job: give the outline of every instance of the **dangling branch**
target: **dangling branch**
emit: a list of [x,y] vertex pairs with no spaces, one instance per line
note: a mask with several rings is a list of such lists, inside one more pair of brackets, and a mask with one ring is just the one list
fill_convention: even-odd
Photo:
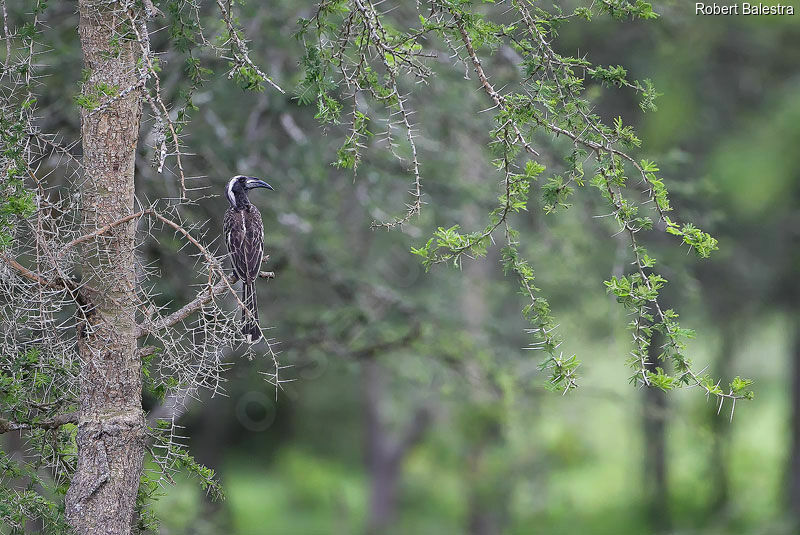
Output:
[[239,35],[239,31],[235,27],[232,20],[230,1],[228,0],[227,7],[222,0],[216,0],[224,23],[227,29],[231,46],[231,50],[234,56],[234,65],[230,71],[229,78],[232,78],[235,74],[236,70],[245,66],[249,67],[261,80],[265,81],[282,94],[286,92],[266,74],[251,60],[249,50],[246,44]]

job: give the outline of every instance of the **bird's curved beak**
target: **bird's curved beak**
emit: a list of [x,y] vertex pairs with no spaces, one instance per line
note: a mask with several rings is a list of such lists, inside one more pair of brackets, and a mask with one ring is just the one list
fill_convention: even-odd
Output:
[[260,179],[252,177],[247,177],[246,184],[247,189],[266,188],[274,191],[274,189],[271,185],[264,181]]

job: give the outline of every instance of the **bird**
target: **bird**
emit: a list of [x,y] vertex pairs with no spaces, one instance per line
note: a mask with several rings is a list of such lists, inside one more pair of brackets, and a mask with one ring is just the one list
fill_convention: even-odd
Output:
[[241,332],[250,344],[260,340],[261,332],[258,323],[258,313],[255,283],[259,275],[264,249],[264,230],[260,212],[249,200],[248,191],[257,188],[275,189],[269,184],[258,178],[240,175],[236,175],[228,181],[225,192],[230,205],[224,215],[223,228],[227,248],[232,264],[235,279],[241,279],[243,284],[241,298],[245,308],[242,312],[242,323]]

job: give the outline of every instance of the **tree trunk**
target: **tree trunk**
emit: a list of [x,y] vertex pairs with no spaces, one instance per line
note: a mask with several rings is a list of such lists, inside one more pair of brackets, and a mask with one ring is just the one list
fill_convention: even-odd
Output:
[[417,407],[411,419],[399,434],[391,433],[381,413],[381,403],[385,392],[381,364],[373,358],[368,358],[362,364],[362,379],[364,392],[367,466],[370,477],[370,500],[366,534],[384,534],[396,516],[403,464],[409,453],[422,439],[430,425],[433,415],[430,405],[424,404]]
[[[505,439],[502,433],[500,422],[481,422],[479,431],[468,446],[466,470],[468,513],[466,521],[466,532],[471,535],[495,535],[503,532],[508,516],[508,500],[510,496],[510,485],[487,485],[487,476],[499,482],[499,478],[486,470],[486,457],[491,449],[503,443]],[[461,302],[461,310],[466,328],[473,337],[476,346],[492,347],[487,340],[486,328],[488,313],[487,285],[499,263],[495,249],[488,252],[486,257],[464,262],[462,280],[464,285]],[[462,180],[477,187],[485,178],[487,170],[481,160],[465,158],[461,172]],[[497,394],[493,389],[494,385],[474,385],[471,402],[478,407],[491,406],[497,402]],[[463,208],[464,227],[470,229],[480,228],[483,215],[474,203]],[[456,139],[463,154],[480,155],[482,148],[469,135],[461,134]],[[468,375],[478,378],[484,374],[477,362],[467,362],[467,367],[475,367]],[[486,491],[487,486],[493,487],[490,493]]]
[[[664,532],[669,529],[671,524],[668,503],[668,482],[667,471],[666,438],[667,400],[666,393],[656,388],[644,388],[644,412],[642,421],[644,438],[644,472],[647,506],[647,520],[655,532]],[[649,362],[648,369],[655,371],[656,366],[664,366],[657,359],[663,340],[661,335],[654,333],[649,350]]]
[[380,413],[383,385],[380,364],[373,359],[368,359],[363,364],[363,380],[365,411],[367,465],[370,477],[370,497],[367,530],[368,534],[378,534],[383,532],[394,518],[397,506],[397,495],[400,471],[399,459],[394,459],[392,445]]
[[[136,354],[135,321],[136,285],[134,259],[135,222],[117,226],[88,243],[84,249],[82,307],[79,311],[78,344],[81,357],[77,469],[66,497],[66,518],[80,535],[95,534],[130,534],[143,460],[145,423],[141,403],[141,363]],[[82,136],[84,176],[81,193],[81,206],[84,230],[90,232],[132,213],[134,206],[134,164],[141,112],[140,92],[134,89],[122,97],[113,99],[95,112],[82,108]],[[126,40],[126,14],[118,4],[101,0],[79,0],[80,21],[79,30],[85,68],[90,76],[83,89],[84,95],[98,95],[101,82],[120,94],[137,83],[134,44]]]
[[[729,505],[730,491],[727,456],[727,446],[730,439],[730,431],[731,427],[729,419],[718,413],[717,407],[715,403],[709,412],[710,424],[713,435],[713,441],[710,462],[711,477],[713,482],[710,503],[711,513],[719,515],[725,513]],[[731,376],[731,366],[736,345],[736,335],[740,326],[734,323],[729,319],[722,324],[721,331],[722,337],[718,356],[716,360],[714,376],[725,378]]]

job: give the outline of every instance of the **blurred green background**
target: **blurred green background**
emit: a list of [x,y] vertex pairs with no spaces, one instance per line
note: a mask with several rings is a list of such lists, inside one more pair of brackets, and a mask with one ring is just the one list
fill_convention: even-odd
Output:
[[[294,380],[276,394],[259,373],[268,363],[232,355],[226,395],[191,403],[181,419],[190,452],[220,475],[228,499],[212,503],[190,478],[178,478],[157,504],[164,534],[579,534],[800,534],[800,20],[800,16],[752,17],[695,16],[693,2],[654,2],[661,17],[654,22],[576,21],[563,28],[556,48],[603,65],[624,65],[633,79],[651,78],[659,90],[658,112],[642,114],[633,93],[589,87],[599,113],[609,121],[620,115],[644,140],[639,156],[658,161],[681,219],[693,221],[719,239],[720,252],[702,263],[655,230],[644,237],[670,283],[665,298],[698,333],[688,354],[726,382],[738,374],[756,379],[756,400],[720,410],[696,389],[665,395],[632,388],[624,363],[630,343],[624,312],[605,292],[602,281],[627,269],[629,251],[606,214],[607,210],[595,191],[578,191],[572,209],[546,217],[535,202],[517,223],[540,286],[550,300],[568,351],[583,359],[581,388],[565,397],[547,391],[519,311],[525,304],[501,269],[496,250],[458,270],[442,266],[427,274],[410,252],[439,225],[478,229],[494,202],[500,178],[487,163],[489,114],[478,114],[488,103],[460,66],[443,59],[431,84],[415,88],[411,101],[416,113],[427,204],[421,217],[396,233],[369,230],[371,220],[402,211],[410,177],[380,142],[369,148],[356,176],[331,166],[343,131],[318,125],[313,107],[301,107],[291,95],[243,92],[228,80],[213,78],[198,92],[185,142],[194,155],[185,165],[217,194],[232,174],[265,176],[277,189],[254,200],[264,215],[270,264],[278,276],[260,287],[261,318],[281,345],[285,374]],[[43,129],[75,139],[79,118],[72,100],[80,74],[72,4],[51,7],[52,33],[46,36]],[[311,1],[248,2],[240,14],[254,54],[283,87],[291,88],[303,77],[297,64],[303,48],[292,36],[297,18],[311,15]],[[162,271],[157,290],[177,304],[193,294],[186,280],[194,259],[177,254],[178,243],[144,243],[140,254]],[[176,185],[151,169],[151,151],[143,143],[137,169],[137,192],[143,199],[175,195]],[[224,198],[207,198],[185,211],[189,221],[208,221],[209,236],[219,235]],[[501,48],[485,61],[498,86],[517,77],[515,52]],[[535,140],[550,173],[563,167],[569,144],[543,136]],[[181,58],[169,51],[164,54],[163,86],[175,96],[182,88]],[[414,17],[413,5],[395,1],[397,18]],[[166,35],[156,33],[153,47],[165,46]]]

